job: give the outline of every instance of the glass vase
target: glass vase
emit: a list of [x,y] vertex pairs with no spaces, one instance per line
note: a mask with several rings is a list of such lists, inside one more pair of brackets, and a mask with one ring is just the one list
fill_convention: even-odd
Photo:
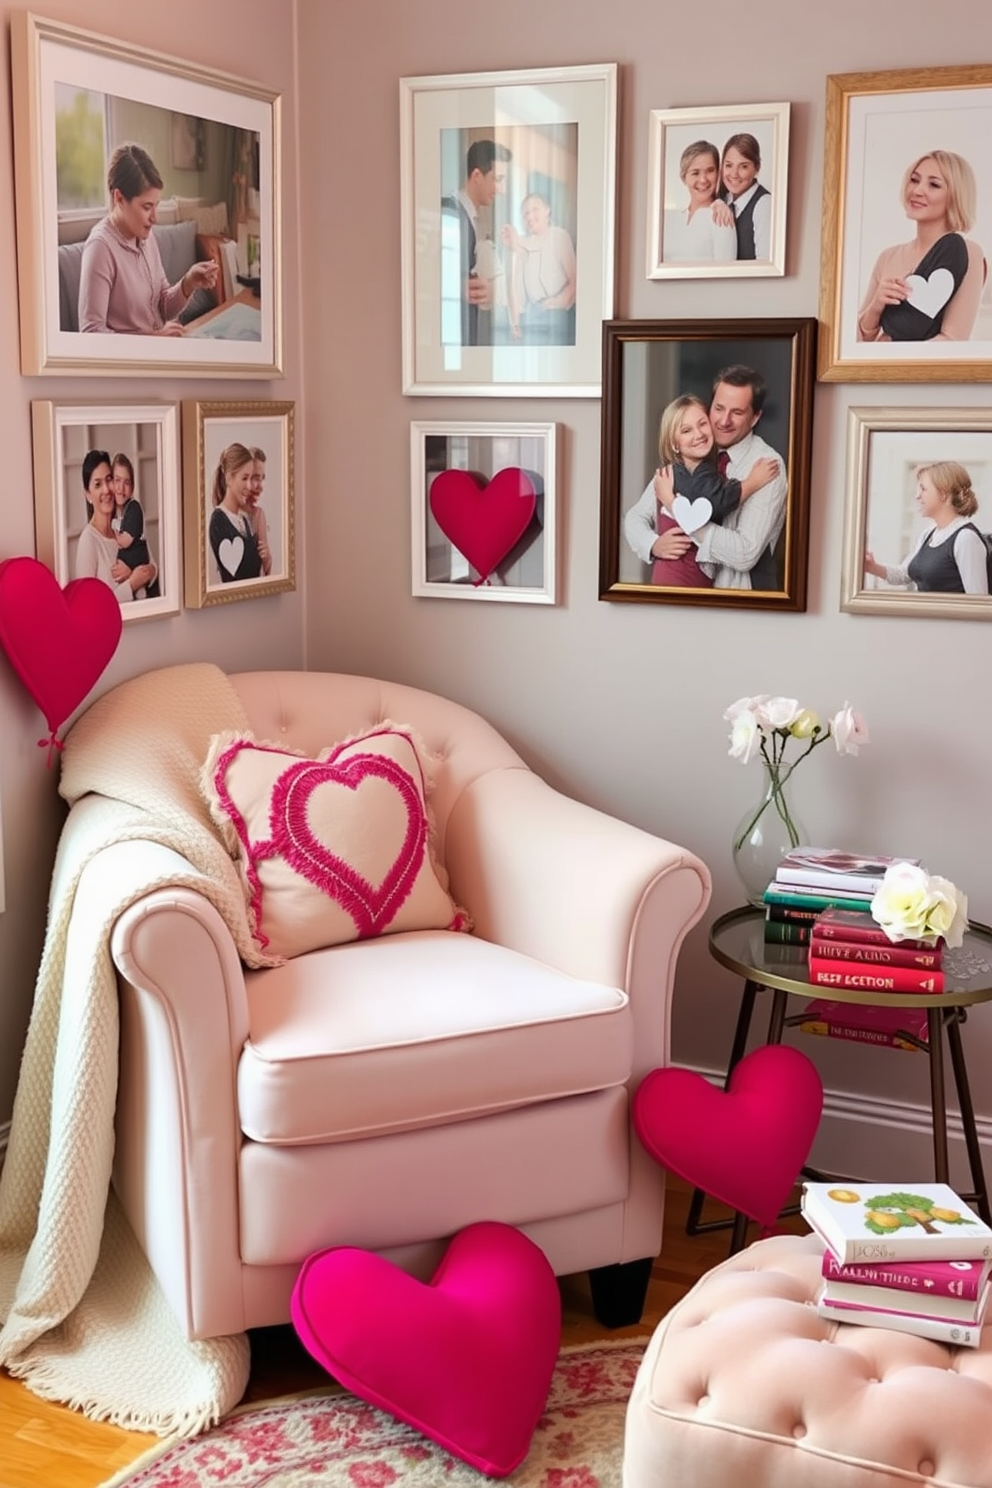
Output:
[[808,842],[808,835],[791,804],[789,786],[790,767],[762,761],[762,795],[742,817],[734,830],[732,849],[734,867],[743,886],[749,903],[763,907],[763,894],[772,880],[781,861],[791,849]]

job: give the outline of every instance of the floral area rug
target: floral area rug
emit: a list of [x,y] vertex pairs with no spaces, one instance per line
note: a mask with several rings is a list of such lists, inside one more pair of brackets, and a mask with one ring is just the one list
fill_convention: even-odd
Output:
[[[199,1437],[160,1444],[113,1479],[104,1488],[256,1488],[388,1488],[401,1481],[406,1488],[476,1488],[494,1481],[451,1455],[412,1428],[349,1394],[320,1391],[257,1404],[233,1413]],[[563,1350],[557,1362],[548,1401],[525,1461],[504,1482],[511,1488],[620,1488],[625,1409],[647,1340],[580,1345]]]

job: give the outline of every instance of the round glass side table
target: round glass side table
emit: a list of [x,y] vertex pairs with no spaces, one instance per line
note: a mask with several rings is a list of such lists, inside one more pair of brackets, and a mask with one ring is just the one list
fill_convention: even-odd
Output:
[[[716,961],[745,979],[724,1085],[744,1054],[758,995],[766,990],[773,992],[766,1043],[780,1043],[787,1021],[789,997],[823,997],[837,1002],[896,1008],[927,1009],[928,1021],[927,1052],[929,1067],[935,1181],[947,1183],[949,1170],[944,1055],[945,1034],[971,1175],[972,1192],[960,1196],[975,1206],[983,1219],[992,1225],[992,1217],[960,1032],[970,1006],[992,1000],[992,928],[972,921],[960,948],[943,953],[944,992],[939,995],[820,987],[809,982],[806,946],[773,944],[764,940],[764,910],[749,906],[722,914],[710,928],[709,951]],[[732,1224],[735,1232],[731,1250],[741,1248],[746,1232],[746,1218],[739,1215],[735,1221],[700,1222],[704,1194],[695,1190],[685,1228],[691,1234]]]

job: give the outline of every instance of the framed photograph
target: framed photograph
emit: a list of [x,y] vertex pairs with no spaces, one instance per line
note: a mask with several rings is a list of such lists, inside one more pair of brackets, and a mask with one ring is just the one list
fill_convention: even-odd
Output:
[[412,591],[413,595],[502,602],[555,603],[556,594],[557,547],[555,514],[557,425],[553,423],[416,422],[411,425],[412,503]]
[[786,218],[790,105],[785,102],[756,105],[728,105],[715,108],[651,110],[648,160],[647,273],[648,279],[784,276],[785,270]]
[[185,578],[185,605],[197,608],[295,590],[294,443],[294,404],[290,402],[205,402],[189,400],[182,403]]
[[274,376],[282,372],[281,285],[279,208],[280,96],[249,81],[20,11],[11,11],[11,37],[21,361],[23,374]]
[[992,65],[840,74],[827,79],[821,280],[819,376],[826,381],[973,382],[992,381],[992,290],[988,270],[992,247],[992,157],[986,145],[992,133]]
[[602,321],[614,314],[617,68],[613,64],[400,79],[403,349],[403,392],[410,394],[601,396],[600,339]]
[[992,535],[992,410],[973,408],[854,408],[849,409],[847,500],[845,523],[842,610],[856,613],[992,620]]
[[805,610],[816,320],[806,318],[726,321],[613,321],[604,326],[604,381],[601,497],[600,596],[602,600],[727,606],[793,611]]
[[37,557],[51,569],[61,586],[79,577],[97,577],[112,587],[120,603],[124,623],[176,614],[181,609],[179,420],[176,403],[63,403],[41,400],[31,403],[33,443]]

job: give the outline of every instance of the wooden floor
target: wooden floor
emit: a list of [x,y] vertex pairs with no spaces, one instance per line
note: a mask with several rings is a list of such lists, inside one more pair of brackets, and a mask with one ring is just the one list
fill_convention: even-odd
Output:
[[[93,1421],[76,1412],[43,1401],[0,1370],[0,1488],[97,1488],[158,1440]],[[646,1336],[704,1273],[727,1257],[730,1231],[720,1230],[691,1237],[684,1230],[690,1190],[678,1180],[669,1180],[663,1251],[654,1267],[644,1317],[638,1326],[616,1330],[603,1329],[593,1316],[586,1277],[562,1278],[563,1344],[591,1342],[599,1339]],[[327,1384],[327,1375],[306,1354],[290,1326],[252,1332],[252,1372],[244,1400],[261,1400]],[[796,1218],[784,1221],[783,1228],[806,1233],[804,1222]],[[704,1219],[718,1218],[727,1212],[708,1202]]]

